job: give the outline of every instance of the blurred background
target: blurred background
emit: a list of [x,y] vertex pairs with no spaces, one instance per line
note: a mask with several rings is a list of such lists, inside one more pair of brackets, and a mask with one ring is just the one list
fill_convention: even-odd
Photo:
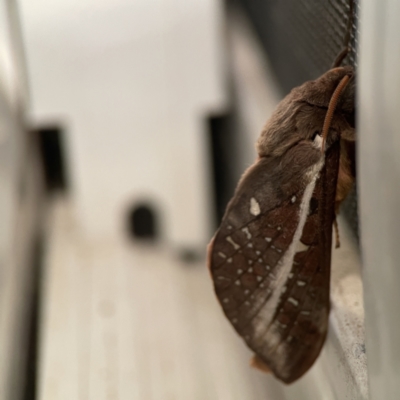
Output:
[[[341,289],[332,295],[344,300],[322,356],[304,379],[288,388],[248,366],[251,354],[229,326],[216,301],[205,264],[206,246],[216,229],[241,174],[256,158],[254,142],[277,103],[292,88],[327,71],[342,48],[350,14],[348,0],[248,0],[234,1],[212,0],[0,0],[0,353],[0,400],[200,399],[364,399],[368,397],[364,335],[361,279],[359,275],[357,197],[355,191],[346,204],[341,256],[347,272],[337,277]],[[344,63],[357,67],[358,7],[356,2],[354,23],[351,29],[351,51]]]

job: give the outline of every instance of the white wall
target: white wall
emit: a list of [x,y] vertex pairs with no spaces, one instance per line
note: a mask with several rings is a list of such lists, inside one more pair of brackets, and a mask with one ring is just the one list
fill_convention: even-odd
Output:
[[27,51],[32,99],[32,117],[35,123],[58,122],[65,124],[67,139],[68,163],[77,215],[86,234],[96,237],[118,233],[124,222],[126,207],[135,201],[148,198],[156,204],[162,214],[162,233],[172,242],[183,245],[201,245],[209,240],[212,212],[210,206],[210,184],[207,160],[207,143],[203,117],[209,112],[223,108],[224,96],[222,77],[222,21],[221,6],[217,0],[51,0],[21,0],[23,28]]

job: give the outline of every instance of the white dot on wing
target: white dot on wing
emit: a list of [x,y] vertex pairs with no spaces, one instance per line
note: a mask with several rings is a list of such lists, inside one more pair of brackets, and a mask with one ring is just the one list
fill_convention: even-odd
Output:
[[259,215],[261,211],[260,210],[260,206],[256,199],[253,196],[250,200],[250,213],[255,216],[257,216]]
[[288,300],[288,302],[292,303],[293,305],[297,307],[299,303],[298,300],[295,299],[291,297],[289,297]]

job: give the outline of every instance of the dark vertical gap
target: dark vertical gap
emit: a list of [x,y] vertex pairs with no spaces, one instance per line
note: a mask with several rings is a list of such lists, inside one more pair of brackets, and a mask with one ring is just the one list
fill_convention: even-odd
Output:
[[68,189],[68,184],[66,167],[63,131],[59,126],[47,126],[43,127],[40,127],[36,132],[39,138],[40,150],[43,166],[47,191],[62,191]]
[[38,235],[33,246],[31,284],[31,292],[28,305],[27,315],[29,319],[27,326],[28,326],[27,338],[28,338],[26,359],[25,384],[23,400],[36,400],[37,396],[37,390],[39,359],[39,331],[40,301],[40,291],[42,271],[43,249],[43,243],[42,238]]
[[209,141],[211,148],[211,164],[213,179],[213,186],[215,203],[216,221],[217,226],[222,219],[227,205],[233,193],[234,188],[236,184],[233,172],[235,160],[234,153],[234,138],[233,115],[229,113],[222,115],[212,116],[208,119],[209,127]]
[[144,203],[140,203],[142,204],[135,205],[129,210],[128,215],[128,232],[131,238],[140,240],[143,239],[151,241],[154,241],[158,239],[159,233],[157,217],[157,213],[150,204]]

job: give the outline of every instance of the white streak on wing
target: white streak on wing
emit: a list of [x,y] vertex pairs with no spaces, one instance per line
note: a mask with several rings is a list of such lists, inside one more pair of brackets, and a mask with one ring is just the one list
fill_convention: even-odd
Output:
[[300,206],[298,225],[294,234],[292,242],[278,264],[275,271],[276,275],[276,279],[272,284],[272,294],[258,315],[253,321],[255,333],[254,336],[258,337],[260,346],[264,341],[264,345],[268,343],[268,347],[278,344],[280,340],[280,336],[271,330],[267,331],[266,327],[269,326],[277,308],[285,285],[290,275],[297,245],[301,237],[306,220],[308,215],[310,202],[320,170],[323,166],[324,161],[323,159],[316,165],[311,168],[307,175],[312,173],[312,178],[310,182],[306,187]]
[[248,228],[249,227],[246,227],[241,230],[246,234],[247,238],[247,239],[251,239],[252,236]]
[[257,216],[261,213],[259,204],[256,199],[252,197],[250,200],[250,213],[255,216]]
[[227,241],[231,244],[232,244],[235,250],[239,249],[241,247],[236,243],[235,243],[231,237],[232,236],[228,236],[227,238],[226,236],[226,241]]
[[288,298],[288,302],[289,302],[296,306],[297,307],[299,303],[299,301],[291,297]]

